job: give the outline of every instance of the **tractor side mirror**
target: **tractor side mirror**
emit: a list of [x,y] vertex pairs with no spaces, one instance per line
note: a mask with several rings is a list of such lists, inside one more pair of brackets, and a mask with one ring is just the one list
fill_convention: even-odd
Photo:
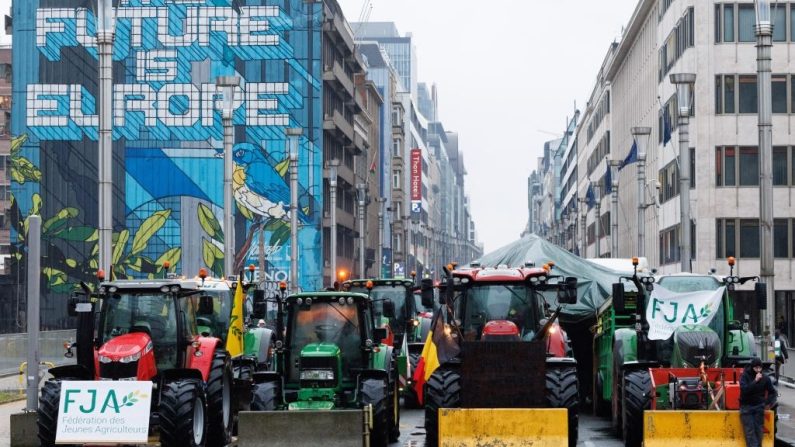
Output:
[[212,297],[208,295],[200,296],[199,302],[198,315],[212,315],[214,311],[213,301]]
[[577,277],[566,277],[564,281],[560,285],[558,292],[558,304],[576,304],[577,300]]
[[395,306],[394,302],[390,299],[386,299],[383,303],[383,315],[388,318],[391,319],[395,318]]
[[624,284],[619,282],[620,283],[612,283],[612,300],[615,313],[625,313]]
[[766,284],[757,282],[755,285],[754,291],[758,309],[763,310],[767,310],[767,295]]
[[373,337],[377,343],[379,343],[388,336],[388,332],[387,328],[383,327],[378,327],[380,328],[374,328],[373,331]]
[[421,285],[421,299],[422,305],[426,308],[433,308],[434,294],[432,279],[427,281],[423,278]]
[[265,291],[257,289],[253,291],[253,304],[252,315],[251,313],[253,319],[264,319],[266,315],[267,309],[267,305],[265,295]]

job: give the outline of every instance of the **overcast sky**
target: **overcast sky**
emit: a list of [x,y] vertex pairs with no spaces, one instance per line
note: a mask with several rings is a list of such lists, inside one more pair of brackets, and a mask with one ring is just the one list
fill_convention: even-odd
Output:
[[545,142],[563,133],[567,116],[572,117],[575,103],[582,109],[592,90],[597,73],[610,43],[618,38],[633,12],[638,0],[488,0],[338,0],[349,22],[356,22],[364,6],[372,5],[369,22],[394,21],[401,35],[411,31],[418,55],[418,81],[437,84],[439,95],[439,117],[447,130],[458,132],[468,174],[465,181],[479,238],[488,253],[517,239],[527,222],[527,177],[536,166]]

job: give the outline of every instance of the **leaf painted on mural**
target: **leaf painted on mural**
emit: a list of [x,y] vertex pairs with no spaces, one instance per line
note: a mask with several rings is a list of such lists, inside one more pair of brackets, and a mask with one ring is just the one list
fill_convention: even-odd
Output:
[[99,246],[98,241],[93,247],[90,256],[96,258],[97,258],[99,251]]
[[125,248],[127,243],[129,239],[129,230],[124,229],[114,237],[112,257],[112,264],[115,266],[119,264]]
[[43,267],[42,272],[47,278],[48,286],[51,286],[66,283],[67,279],[67,275],[63,271],[49,267]]
[[68,207],[57,212],[56,215],[46,220],[42,226],[42,235],[48,235],[56,233],[64,229],[68,222],[68,219],[73,218],[79,215],[79,209]]
[[16,156],[20,151],[25,142],[29,139],[26,133],[18,136],[11,139],[10,146],[10,156]]
[[241,214],[242,215],[243,215],[245,219],[250,220],[254,220],[254,216],[252,212],[238,201],[236,201],[237,207],[237,208]]
[[180,261],[182,248],[180,247],[175,247],[168,250],[159,257],[154,263],[157,267],[159,272],[163,268],[164,262],[168,261],[170,264],[170,268],[172,268]]
[[53,237],[69,241],[75,241],[90,242],[98,239],[98,231],[91,227],[85,226],[77,226],[75,227],[70,227],[53,235]]
[[217,259],[211,268],[214,277],[223,277],[224,263],[223,259]]
[[136,233],[132,243],[131,254],[137,254],[145,249],[151,237],[161,229],[171,214],[171,209],[156,211],[143,222]]
[[223,253],[211,242],[204,238],[202,238],[203,248],[202,246],[203,259],[206,267],[212,269],[215,262],[218,257],[223,258]]
[[290,237],[290,229],[288,225],[284,225],[273,232],[270,242],[270,246],[282,246]]
[[31,198],[31,200],[32,204],[30,209],[28,215],[39,215],[40,211],[41,211],[42,201],[41,197],[38,193],[34,193]]
[[201,226],[208,235],[215,240],[221,243],[224,241],[224,234],[220,224],[210,209],[210,208],[202,203],[199,203],[197,211],[199,220]]
[[17,156],[10,158],[11,178],[18,183],[23,184],[27,181],[40,182],[42,176],[41,172],[31,161],[26,158]]
[[131,258],[129,263],[125,265],[130,268],[130,269],[140,273],[149,274],[154,273],[160,269],[158,267],[150,258],[143,256]]
[[114,264],[113,269],[113,278],[111,278],[111,280],[122,279],[129,279],[130,277],[127,273],[125,266],[122,264]]
[[272,217],[264,227],[265,231],[275,231],[280,229],[281,228],[285,227],[289,228],[289,227],[288,223],[283,220],[279,219],[273,219]]
[[287,172],[289,168],[289,158],[286,158],[286,159],[279,163],[275,166],[275,170],[277,171],[280,176],[285,177]]
[[66,259],[65,261],[66,265],[70,267],[71,268],[76,268],[77,266],[77,261],[73,259]]

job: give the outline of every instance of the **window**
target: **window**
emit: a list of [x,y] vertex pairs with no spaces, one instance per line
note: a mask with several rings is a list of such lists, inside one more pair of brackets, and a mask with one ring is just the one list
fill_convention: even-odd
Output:
[[716,150],[716,186],[736,186],[736,166],[735,157],[736,149],[733,147],[718,147]]
[[772,158],[773,166],[773,186],[787,186],[788,182],[787,168],[789,165],[787,161],[787,157],[788,147],[773,147],[773,160]]
[[660,82],[665,76],[687,49],[694,46],[694,10],[691,6],[678,22],[666,39],[659,51],[659,68],[658,73]]
[[736,226],[735,221],[727,221],[726,224],[725,242],[727,251],[725,256],[720,256],[723,258],[730,256],[735,256],[735,258],[737,254],[736,247]]
[[[790,5],[790,22],[791,24],[795,23],[795,5]],[[790,29],[790,38],[794,43],[795,41],[795,26],[791,26]]]
[[759,221],[756,219],[742,219],[740,222],[740,256],[744,258],[758,258],[760,250],[760,242]]
[[738,42],[755,42],[756,40],[754,26],[755,28],[755,14],[754,5],[749,3],[747,4],[737,4],[738,14]]
[[401,187],[401,171],[396,170],[393,174],[393,188],[396,189],[400,189]]
[[661,170],[659,172],[658,176],[661,187],[659,191],[659,199],[660,203],[664,203],[673,198],[679,195],[679,181],[678,168],[676,160],[674,160],[669,163]]
[[724,16],[723,19],[723,42],[734,42],[735,21],[734,16],[734,5],[730,4],[723,5]]
[[738,90],[739,94],[739,113],[757,113],[757,84],[755,75],[739,75],[739,88]]
[[773,22],[773,42],[785,42],[787,34],[787,26],[786,3],[776,3],[771,5],[771,14]]
[[[760,254],[760,238],[759,223],[758,219],[745,219],[725,218],[716,220],[716,256],[718,259],[725,258],[729,256],[740,256],[746,258],[758,258]],[[777,220],[774,225],[774,231],[779,232],[774,235],[774,241],[780,240],[784,242],[784,249],[786,252],[788,245],[788,224],[786,220]],[[777,253],[782,254],[781,249],[777,249]],[[739,254],[735,248],[739,246]],[[735,230],[739,227],[739,232]]]
[[690,161],[690,167],[689,171],[690,173],[689,182],[691,190],[696,187],[696,165],[695,148],[691,147],[689,151]]
[[759,182],[759,168],[758,147],[740,147],[739,152],[739,186],[758,186]]
[[734,76],[725,76],[725,90],[724,95],[725,113],[735,113],[735,93],[736,89]]
[[674,263],[680,261],[679,238],[679,226],[678,224],[660,232],[659,241],[660,248],[659,246],[660,264],[662,265]]
[[774,226],[773,238],[774,250],[774,258],[789,258],[788,248],[789,249],[789,219],[774,219]]
[[772,113],[787,113],[787,75],[772,75],[772,83],[771,87],[772,91]]

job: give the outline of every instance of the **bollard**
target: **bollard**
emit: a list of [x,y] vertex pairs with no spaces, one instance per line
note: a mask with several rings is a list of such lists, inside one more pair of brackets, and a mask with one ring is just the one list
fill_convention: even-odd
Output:
[[27,238],[28,244],[27,289],[27,330],[28,334],[27,381],[27,401],[26,410],[30,412],[37,411],[38,405],[39,361],[40,363],[39,346],[40,284],[40,255],[41,233],[41,217],[34,215],[29,217],[29,230]]

